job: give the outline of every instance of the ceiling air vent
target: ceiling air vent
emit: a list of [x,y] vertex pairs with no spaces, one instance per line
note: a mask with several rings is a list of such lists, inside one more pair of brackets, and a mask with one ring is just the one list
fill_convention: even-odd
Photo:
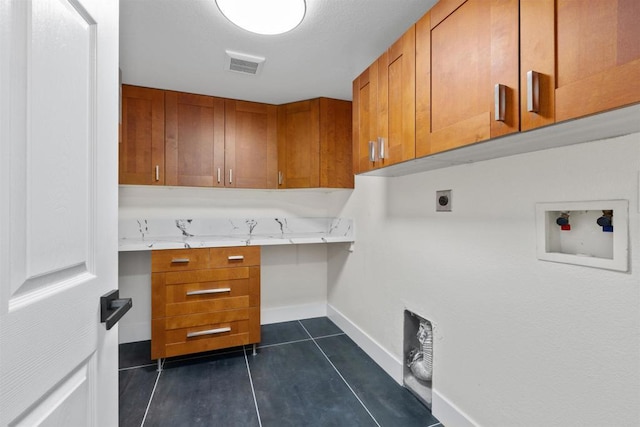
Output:
[[259,73],[266,58],[258,56],[241,53],[229,50],[226,50],[226,55],[225,70],[246,74],[255,75]]

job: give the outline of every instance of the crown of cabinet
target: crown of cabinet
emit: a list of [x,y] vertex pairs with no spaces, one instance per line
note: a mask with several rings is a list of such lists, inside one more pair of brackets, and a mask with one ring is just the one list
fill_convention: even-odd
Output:
[[[587,116],[640,102],[640,27],[635,24],[640,18],[640,2],[608,0],[595,3],[585,0],[508,0],[500,2],[477,0],[441,0],[353,82],[353,167],[356,174],[397,163],[389,148],[394,146],[392,126],[398,127],[399,120],[389,118],[395,115],[408,122],[390,100],[391,94],[410,93],[415,86],[415,136],[403,135],[402,144],[415,147],[415,157],[422,157],[494,138]],[[415,42],[415,73],[413,82],[404,68],[400,89],[391,90],[390,77],[400,75],[386,67],[403,40],[413,38]],[[411,102],[403,99],[403,106]]]

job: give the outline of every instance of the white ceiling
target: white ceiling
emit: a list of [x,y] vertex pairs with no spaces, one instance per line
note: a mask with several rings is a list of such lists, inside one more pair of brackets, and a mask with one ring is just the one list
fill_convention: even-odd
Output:
[[[120,64],[124,83],[143,86],[268,103],[280,104],[322,96],[348,100],[352,98],[352,81],[432,6],[437,0],[306,0],[307,8],[305,19],[297,28],[285,34],[273,36],[261,36],[243,30],[228,21],[217,8],[214,0],[120,0]],[[244,75],[224,70],[225,49],[266,57],[261,73],[256,76]]]

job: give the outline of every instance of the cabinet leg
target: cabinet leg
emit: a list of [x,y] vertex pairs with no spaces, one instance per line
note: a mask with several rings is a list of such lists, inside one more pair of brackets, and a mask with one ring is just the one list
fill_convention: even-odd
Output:
[[158,373],[162,372],[162,360],[163,360],[162,358],[158,358],[157,361],[157,371]]
[[256,352],[257,346],[257,345],[255,342],[253,345],[253,350],[252,355],[255,356],[257,355],[257,350]]

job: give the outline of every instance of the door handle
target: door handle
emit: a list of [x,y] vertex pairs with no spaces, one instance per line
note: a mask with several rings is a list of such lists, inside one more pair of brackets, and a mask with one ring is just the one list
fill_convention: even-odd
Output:
[[132,308],[132,298],[119,299],[119,290],[115,289],[100,297],[101,311],[100,309],[101,323],[106,323],[106,329],[109,330]]

